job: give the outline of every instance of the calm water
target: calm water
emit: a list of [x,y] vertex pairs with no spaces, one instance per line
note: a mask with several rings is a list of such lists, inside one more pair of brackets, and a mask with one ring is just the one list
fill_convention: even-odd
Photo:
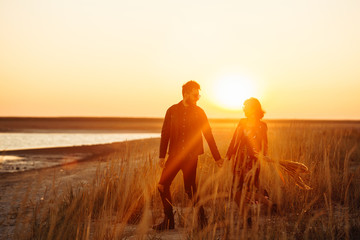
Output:
[[155,138],[160,137],[160,134],[154,133],[0,133],[0,151],[9,150],[27,149],[36,148],[58,147],[69,146],[76,146],[85,145],[100,144],[109,143],[148,138]]

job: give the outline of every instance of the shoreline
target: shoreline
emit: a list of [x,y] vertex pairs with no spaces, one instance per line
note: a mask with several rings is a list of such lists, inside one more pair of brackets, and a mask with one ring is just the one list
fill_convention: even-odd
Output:
[[[75,146],[39,148],[2,151],[0,155],[0,166],[0,176],[16,174],[31,171],[35,171],[47,168],[53,168],[61,166],[74,164],[86,161],[90,161],[97,158],[106,156],[119,150],[127,144],[135,144],[149,140],[149,141],[153,140],[158,141],[159,138],[143,138],[145,139],[127,140],[127,141],[99,144]],[[14,157],[14,160],[5,161],[6,157]]]

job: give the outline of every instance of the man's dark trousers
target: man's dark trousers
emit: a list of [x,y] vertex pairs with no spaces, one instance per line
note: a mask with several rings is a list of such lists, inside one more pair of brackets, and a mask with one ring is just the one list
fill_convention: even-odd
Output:
[[[194,201],[194,206],[197,202],[198,198],[197,196],[196,199],[192,199],[195,195],[197,190],[196,183],[196,173],[198,157],[197,155],[193,156],[189,155],[189,156],[183,158],[179,158],[175,156],[170,156],[167,160],[160,179],[159,184],[163,186],[163,192],[159,188],[164,210],[165,216],[168,218],[173,218],[173,214],[172,201],[170,190],[170,186],[173,180],[177,174],[180,170],[183,172],[183,178],[184,182],[185,190],[189,198]],[[204,211],[201,206],[199,210],[200,217],[204,217]]]

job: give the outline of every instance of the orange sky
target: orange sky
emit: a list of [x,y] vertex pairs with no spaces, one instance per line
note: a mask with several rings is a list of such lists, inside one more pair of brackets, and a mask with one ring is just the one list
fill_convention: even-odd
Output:
[[[241,103],[248,94],[260,99],[266,112],[265,118],[328,119],[360,119],[360,1],[264,1],[172,1],[159,1],[133,0],[129,1],[71,0],[46,1],[32,0],[0,0],[0,116],[96,116],[163,117],[167,108],[181,99],[181,85],[191,79],[198,81],[202,89],[199,104],[210,117],[244,117],[240,109],[230,110],[228,104],[221,101],[226,97]],[[219,93],[220,89],[230,78],[233,84],[226,93]]]

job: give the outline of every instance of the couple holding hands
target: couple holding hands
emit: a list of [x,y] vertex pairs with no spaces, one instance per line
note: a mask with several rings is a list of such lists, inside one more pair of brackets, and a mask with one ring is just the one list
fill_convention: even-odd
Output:
[[[196,175],[198,156],[204,152],[202,136],[203,134],[209,146],[211,152],[219,168],[223,165],[224,160],[220,155],[217,147],[205,112],[199,107],[196,104],[200,97],[199,93],[200,85],[194,81],[190,81],[182,86],[182,90],[183,100],[169,108],[166,113],[161,133],[159,160],[159,164],[163,168],[158,187],[163,205],[164,209],[165,218],[160,224],[153,226],[153,229],[160,231],[170,229],[174,229],[174,217],[172,205],[172,200],[170,192],[170,186],[177,173],[182,169],[185,190],[189,198],[193,201],[194,205],[200,200],[197,194]],[[258,158],[259,154],[266,156],[268,144],[267,137],[267,124],[260,120],[265,116],[260,103],[255,97],[245,100],[243,108],[246,118],[240,120],[238,125],[234,133],[226,155],[227,160],[233,160],[233,189],[235,202],[240,206],[240,202],[248,202],[252,198],[269,206],[272,205],[268,198],[266,191],[260,194],[259,177],[260,167]],[[207,223],[207,219],[203,207],[201,206],[197,209],[198,223],[201,228],[205,227]],[[168,151],[168,157],[165,163],[165,156]]]

